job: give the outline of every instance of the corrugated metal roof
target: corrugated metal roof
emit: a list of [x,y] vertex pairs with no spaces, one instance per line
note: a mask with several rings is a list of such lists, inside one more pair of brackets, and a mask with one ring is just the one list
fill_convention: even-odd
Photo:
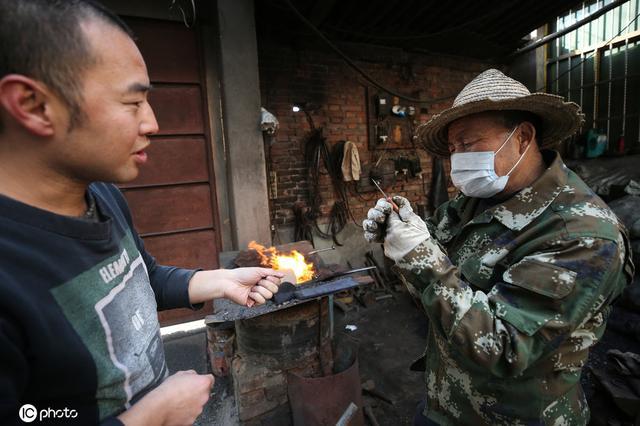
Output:
[[[450,54],[483,59],[500,59],[525,44],[529,33],[553,19],[563,12],[582,3],[574,0],[568,1],[549,0],[501,1],[471,0],[458,1],[420,0],[391,1],[387,0],[290,0],[293,5],[329,38],[334,41],[355,42]],[[286,0],[259,0],[255,2],[259,34],[287,33],[300,34],[308,31],[294,15]]]

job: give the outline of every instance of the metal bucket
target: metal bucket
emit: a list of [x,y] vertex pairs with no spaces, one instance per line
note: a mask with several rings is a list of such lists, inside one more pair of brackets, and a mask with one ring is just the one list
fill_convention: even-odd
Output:
[[295,426],[334,426],[345,412],[352,402],[359,408],[347,424],[351,426],[364,426],[362,393],[357,358],[354,354],[351,365],[341,372],[323,377],[311,378],[306,378],[293,373],[287,374],[289,403],[291,407],[293,422]]

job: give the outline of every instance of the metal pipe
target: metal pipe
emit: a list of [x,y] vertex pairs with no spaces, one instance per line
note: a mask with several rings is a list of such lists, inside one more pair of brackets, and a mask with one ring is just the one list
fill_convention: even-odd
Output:
[[507,56],[507,59],[512,59],[515,57],[533,50],[574,30],[579,27],[592,21],[598,18],[607,12],[629,1],[630,0],[616,0],[607,5],[585,18],[564,29],[545,36],[539,40],[532,43],[519,49]]

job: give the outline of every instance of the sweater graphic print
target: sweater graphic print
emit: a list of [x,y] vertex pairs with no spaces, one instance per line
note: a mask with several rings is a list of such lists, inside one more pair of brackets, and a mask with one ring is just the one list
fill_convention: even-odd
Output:
[[84,342],[95,362],[97,373],[96,397],[100,420],[131,406],[134,402],[162,381],[168,375],[160,333],[154,296],[145,263],[128,231],[119,244],[121,249],[115,254],[64,284],[53,288],[51,292],[74,329]]

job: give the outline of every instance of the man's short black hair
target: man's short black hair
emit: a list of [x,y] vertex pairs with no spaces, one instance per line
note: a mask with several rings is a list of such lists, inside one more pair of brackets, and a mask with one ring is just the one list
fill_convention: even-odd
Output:
[[119,29],[131,36],[131,30],[119,17],[94,0],[0,0],[0,79],[9,74],[20,74],[43,82],[60,97],[69,109],[71,114],[70,127],[76,126],[83,116],[81,109],[82,97],[82,80],[83,72],[98,61],[81,27],[81,23],[91,19],[98,19]]
[[530,122],[534,127],[536,131],[536,140],[541,141],[543,129],[542,126],[542,120],[535,114],[529,111],[515,110],[505,110],[501,111],[491,111],[504,127],[510,130],[524,122]]

